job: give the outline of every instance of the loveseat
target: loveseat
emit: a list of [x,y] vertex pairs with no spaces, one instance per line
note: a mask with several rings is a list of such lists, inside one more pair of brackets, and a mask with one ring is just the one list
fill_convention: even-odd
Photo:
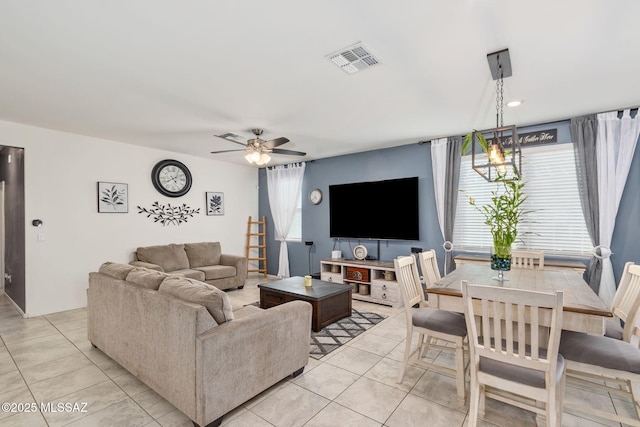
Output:
[[213,285],[222,290],[236,287],[242,289],[245,283],[247,271],[247,257],[226,254],[222,254],[220,242],[201,242],[199,243],[172,244],[144,247],[139,247],[134,254],[134,260],[130,264],[136,266],[143,267],[163,272],[177,274]]
[[216,426],[221,423],[223,415],[290,375],[300,375],[308,362],[312,308],[308,302],[294,301],[265,310],[249,305],[233,311],[227,293],[212,286],[189,278],[124,264],[104,263],[98,271],[90,273],[87,303],[88,325],[88,337],[91,343],[185,414],[198,426]]

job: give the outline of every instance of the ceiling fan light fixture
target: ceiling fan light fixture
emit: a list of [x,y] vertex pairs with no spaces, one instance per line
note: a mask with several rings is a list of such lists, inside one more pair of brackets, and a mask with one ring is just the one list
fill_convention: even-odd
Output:
[[244,151],[244,159],[251,164],[256,163],[259,165],[268,164],[272,159],[271,153],[282,155],[306,156],[305,152],[277,148],[291,141],[285,137],[280,137],[269,140],[264,140],[259,136],[263,134],[263,129],[255,128],[250,130],[255,136],[255,138],[248,139],[244,142],[240,142],[236,140],[239,136],[233,133],[226,133],[215,136],[240,145],[245,149],[228,150],[212,151],[211,154],[217,154],[235,151]]

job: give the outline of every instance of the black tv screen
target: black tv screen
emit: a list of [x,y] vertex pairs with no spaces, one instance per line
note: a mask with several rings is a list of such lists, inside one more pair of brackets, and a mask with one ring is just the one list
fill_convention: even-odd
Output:
[[366,182],[352,183],[329,186],[330,222],[330,238],[354,238],[380,240],[419,240],[419,204],[418,177]]

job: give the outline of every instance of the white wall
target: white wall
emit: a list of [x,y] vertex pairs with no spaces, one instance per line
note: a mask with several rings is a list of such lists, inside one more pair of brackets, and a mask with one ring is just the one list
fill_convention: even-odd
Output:
[[[223,253],[244,255],[248,216],[258,217],[258,169],[181,154],[0,121],[0,144],[25,148],[26,276],[26,315],[33,316],[86,306],[87,273],[97,270],[104,261],[129,262],[136,247],[158,244],[206,241],[221,241]],[[193,186],[188,194],[179,198],[168,198],[155,191],[150,179],[151,170],[157,162],[168,158],[179,160],[189,167],[193,177]],[[155,200],[161,203],[184,203],[193,208],[200,208],[200,213],[181,226],[163,226],[138,213],[137,206],[150,207]],[[97,213],[97,181],[127,183],[129,192],[129,212],[125,214]],[[221,216],[206,216],[205,191],[224,192],[225,214]],[[31,221],[37,218],[43,220],[43,227],[32,227]],[[45,234],[45,242],[37,242],[37,233]]]

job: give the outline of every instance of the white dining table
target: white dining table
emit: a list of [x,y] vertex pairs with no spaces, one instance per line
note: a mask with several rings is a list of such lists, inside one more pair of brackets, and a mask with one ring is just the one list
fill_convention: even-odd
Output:
[[536,269],[512,269],[504,273],[506,281],[500,282],[493,279],[498,274],[488,265],[464,264],[445,276],[438,282],[426,286],[429,307],[464,313],[460,282],[465,279],[472,284],[548,292],[558,290],[564,292],[563,318],[562,329],[598,335],[603,335],[605,328],[605,319],[613,317],[608,307],[596,294],[583,279],[582,275],[570,270]]

